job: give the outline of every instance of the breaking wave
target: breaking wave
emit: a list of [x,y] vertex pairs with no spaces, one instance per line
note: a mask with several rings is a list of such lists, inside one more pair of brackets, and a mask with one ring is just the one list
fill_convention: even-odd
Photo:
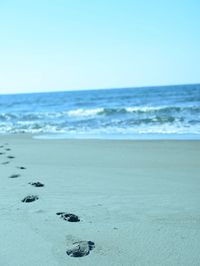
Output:
[[187,107],[167,106],[163,107],[159,106],[151,106],[147,107],[139,106],[138,107],[110,108],[104,108],[84,109],[79,109],[71,110],[67,112],[67,115],[73,117],[93,117],[103,115],[109,116],[122,114],[129,114],[133,113],[138,114],[143,114],[164,113],[168,114],[169,113],[175,113],[187,111],[185,112],[191,112],[195,113],[195,112],[199,113],[200,111],[200,107],[198,106]]

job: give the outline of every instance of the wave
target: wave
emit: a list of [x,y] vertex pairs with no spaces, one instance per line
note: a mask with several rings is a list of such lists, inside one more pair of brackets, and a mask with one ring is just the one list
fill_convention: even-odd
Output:
[[137,114],[146,113],[170,113],[186,111],[191,112],[200,112],[200,107],[198,106],[194,106],[190,107],[188,106],[184,107],[170,106],[160,107],[162,106],[146,106],[148,107],[142,106],[135,106],[137,107],[133,107],[113,108],[104,108],[84,109],[79,109],[71,110],[67,112],[67,115],[71,117],[93,117],[97,116],[104,115],[108,116],[118,114],[122,114],[139,113]]
[[88,134],[88,132],[93,132],[98,135],[98,131],[107,134],[116,132],[124,134],[139,133],[156,133],[160,134],[165,133],[191,133],[200,134],[200,106],[137,106],[115,107],[110,107],[86,108],[88,109],[80,108],[69,110],[50,111],[36,112],[32,111],[28,112],[10,112],[0,113],[0,133],[59,133]]
[[26,113],[20,112],[22,113],[0,113],[0,121],[32,121],[48,119],[48,118],[51,119],[51,118],[53,119],[61,117],[62,117],[66,114],[63,112],[40,112]]
[[133,134],[196,134],[200,135],[200,128],[199,124],[197,125],[180,126],[179,124],[169,123],[163,124],[144,124],[139,126],[137,125],[133,127],[131,125],[123,127],[123,125],[113,126],[112,125],[108,126],[101,126],[97,128],[85,127],[64,127],[57,125],[49,125],[35,124],[29,125],[31,124],[18,125],[6,124],[0,126],[0,134],[26,133],[35,134],[41,134],[45,133],[52,134],[64,134],[72,136],[70,137],[75,137],[79,135],[82,136],[88,136],[92,134],[95,136],[101,136],[120,134],[126,136]]
[[75,117],[82,117],[95,116],[102,113],[104,110],[104,108],[96,108],[94,109],[78,109],[72,110],[67,112],[68,116]]
[[134,107],[126,107],[118,108],[120,107],[110,108],[102,107],[96,108],[84,109],[80,108],[72,110],[67,111],[49,112],[38,112],[22,113],[24,112],[17,113],[11,112],[13,113],[0,113],[0,121],[4,122],[7,121],[31,121],[51,119],[64,119],[67,117],[78,119],[76,118],[89,118],[87,119],[94,118],[100,116],[109,117],[113,116],[114,117],[118,115],[128,115],[133,114],[141,115],[139,114],[154,115],[159,116],[163,115],[172,116],[176,117],[176,114],[183,112],[194,115],[200,115],[200,106],[191,106],[193,107],[187,106],[183,107],[171,106],[136,106]]

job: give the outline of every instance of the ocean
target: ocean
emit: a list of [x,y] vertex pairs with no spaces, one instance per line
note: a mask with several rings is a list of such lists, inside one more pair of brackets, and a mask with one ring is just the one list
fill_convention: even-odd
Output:
[[200,85],[180,85],[178,86],[146,87],[140,88],[126,88],[116,89],[60,92],[6,95],[0,95],[0,134],[25,133],[32,133],[35,137],[46,138],[80,138],[123,139],[200,139]]

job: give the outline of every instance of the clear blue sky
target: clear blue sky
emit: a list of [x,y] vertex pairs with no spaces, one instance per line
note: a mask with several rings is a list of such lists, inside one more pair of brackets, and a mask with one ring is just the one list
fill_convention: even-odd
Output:
[[0,0],[0,93],[19,92],[27,92],[101,88],[120,87],[127,87],[171,84],[200,83],[200,0],[194,0],[97,0]]

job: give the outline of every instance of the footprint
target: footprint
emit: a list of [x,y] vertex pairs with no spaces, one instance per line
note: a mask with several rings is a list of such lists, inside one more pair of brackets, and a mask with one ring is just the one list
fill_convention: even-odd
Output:
[[16,178],[20,177],[20,174],[14,174],[9,177],[10,178]]
[[12,159],[16,157],[9,155],[11,156],[7,156],[7,158]]
[[6,154],[4,152],[0,152],[0,155]]
[[32,186],[39,187],[43,187],[45,185],[42,183],[38,182],[34,182],[32,183],[28,183],[31,184]]
[[67,255],[68,255],[72,257],[80,257],[87,256],[90,252],[92,250],[95,248],[95,243],[91,241],[77,241],[79,242],[74,242],[72,247],[66,251]]
[[10,148],[6,148],[5,151],[10,151],[11,149]]
[[16,167],[21,170],[25,170],[27,168],[22,166],[20,167]]
[[1,145],[0,148],[3,148],[5,146]]
[[68,221],[69,222],[79,222],[80,220],[78,216],[74,214],[63,212],[58,212],[55,214],[60,215],[60,217],[64,220]]
[[39,199],[39,197],[35,195],[30,195],[26,197],[22,200],[22,202],[29,203],[35,201]]
[[4,162],[1,164],[4,165],[11,163],[8,161]]

